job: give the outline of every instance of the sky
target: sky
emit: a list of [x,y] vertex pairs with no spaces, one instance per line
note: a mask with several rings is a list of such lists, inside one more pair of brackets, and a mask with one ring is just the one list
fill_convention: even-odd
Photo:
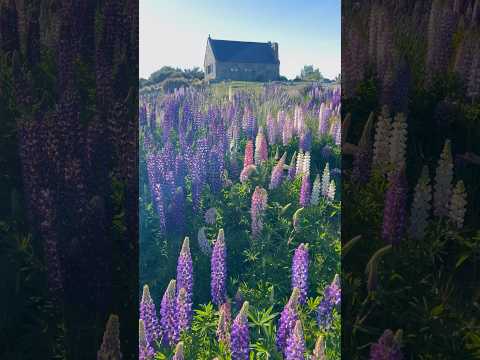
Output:
[[203,61],[208,35],[215,39],[263,42],[273,41],[279,43],[280,74],[290,79],[300,74],[301,68],[305,65],[314,65],[326,78],[333,78],[340,73],[341,63],[341,19],[340,0],[239,0],[235,1],[219,0],[140,0],[140,31],[139,35],[140,53],[140,77],[147,78],[153,72],[164,66],[187,68],[199,67],[203,70]]

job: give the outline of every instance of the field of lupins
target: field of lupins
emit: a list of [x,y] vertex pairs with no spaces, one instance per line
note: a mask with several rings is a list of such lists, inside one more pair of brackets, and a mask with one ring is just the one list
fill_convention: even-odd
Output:
[[140,280],[142,284],[139,327],[139,351],[141,359],[318,359],[340,359],[340,353],[340,220],[340,89],[336,87],[266,85],[225,91],[218,87],[180,89],[171,94],[144,94],[140,100]]
[[[344,142],[342,149],[345,155],[351,155],[351,165],[344,167],[344,192],[345,204],[342,231],[344,242],[342,251],[344,290],[344,324],[343,348],[347,349],[349,358],[378,360],[383,359],[399,360],[409,358],[411,353],[417,358],[477,358],[479,354],[478,323],[475,319],[478,284],[477,278],[479,233],[478,228],[478,215],[469,201],[468,189],[475,188],[475,181],[466,176],[465,165],[462,155],[454,155],[453,149],[460,145],[444,137],[442,147],[430,158],[409,158],[409,121],[404,113],[392,114],[386,105],[381,110],[371,113],[364,125],[360,138],[355,144]],[[351,116],[347,114],[343,126],[343,135],[347,135]]]

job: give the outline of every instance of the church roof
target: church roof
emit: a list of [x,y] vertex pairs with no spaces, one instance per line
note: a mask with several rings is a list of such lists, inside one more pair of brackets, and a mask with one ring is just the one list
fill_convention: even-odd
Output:
[[220,40],[209,38],[208,40],[210,43],[214,56],[217,61],[224,62],[258,63],[274,64],[278,64],[279,62],[272,47],[272,43],[248,42],[240,41]]

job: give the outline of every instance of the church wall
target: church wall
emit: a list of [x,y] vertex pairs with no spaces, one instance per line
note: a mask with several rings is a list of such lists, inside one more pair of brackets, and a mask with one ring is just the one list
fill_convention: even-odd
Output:
[[250,81],[266,81],[277,80],[279,77],[279,64],[244,63],[216,62],[215,65],[215,75],[214,79],[218,81],[225,80]]

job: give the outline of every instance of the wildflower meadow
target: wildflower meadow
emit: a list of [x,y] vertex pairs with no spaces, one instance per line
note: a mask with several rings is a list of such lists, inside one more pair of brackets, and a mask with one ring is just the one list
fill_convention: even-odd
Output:
[[336,86],[325,87],[314,83],[300,86],[276,84],[237,87],[213,85],[177,89],[170,93],[155,91],[141,94],[140,103],[140,287],[139,351],[141,359],[322,359],[340,359],[340,272],[341,158],[340,87]]

